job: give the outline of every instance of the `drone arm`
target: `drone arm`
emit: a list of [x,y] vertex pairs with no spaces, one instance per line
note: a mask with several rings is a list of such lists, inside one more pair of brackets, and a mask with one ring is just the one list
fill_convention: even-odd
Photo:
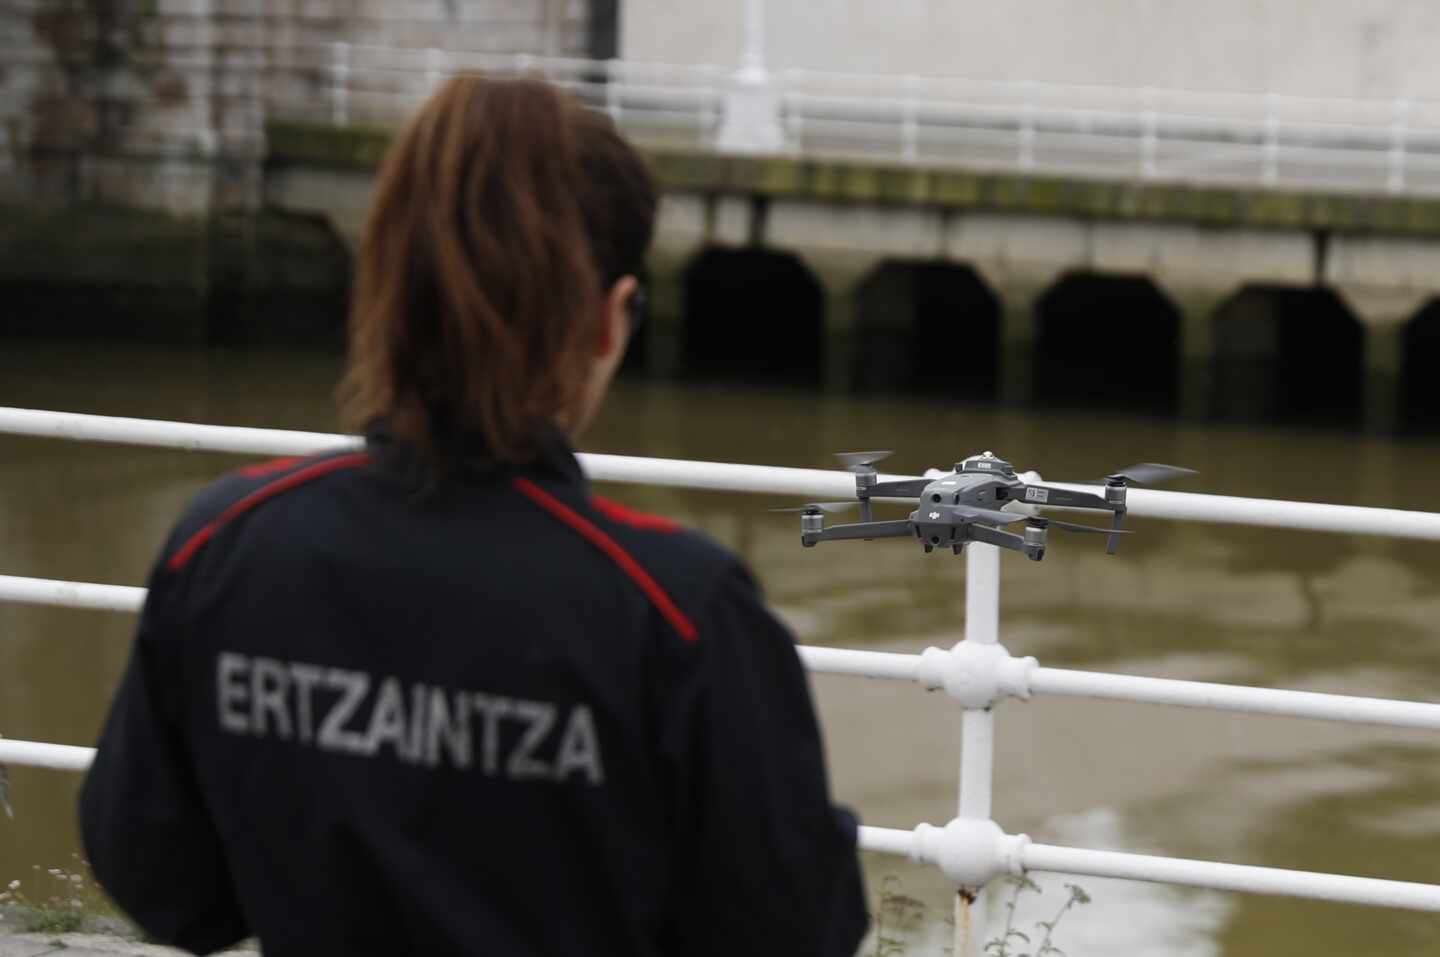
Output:
[[878,483],[866,489],[867,497],[874,498],[884,497],[913,498],[920,496],[932,480],[928,479],[914,479],[912,480],[901,480]]
[[898,520],[863,523],[855,523],[831,526],[811,534],[815,541],[848,540],[863,540],[892,537],[909,537],[914,535],[914,525],[908,520]]
[[1114,507],[1102,496],[1092,493],[1041,485],[1026,485],[1008,490],[1007,499],[1018,501],[1032,505],[1105,509],[1114,511]]
[[1023,536],[977,522],[967,525],[967,537],[971,540],[1019,551],[1024,551],[1024,541]]

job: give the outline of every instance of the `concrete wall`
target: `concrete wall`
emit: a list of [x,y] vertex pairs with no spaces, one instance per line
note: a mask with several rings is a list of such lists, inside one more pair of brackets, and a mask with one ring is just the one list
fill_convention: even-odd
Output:
[[[764,0],[768,61],[773,66],[824,70],[952,75],[989,79],[1366,98],[1440,97],[1440,60],[1433,53],[1440,36],[1440,5],[1426,0],[1044,0],[1005,3],[992,0],[812,0]],[[673,0],[626,0],[622,9],[622,56],[642,60],[735,64],[738,55],[741,0],[678,3]]]
[[[329,116],[333,45],[343,41],[370,52],[365,63],[356,52],[356,70],[369,69],[356,85],[378,103],[394,103],[387,84],[411,84],[423,76],[424,50],[431,47],[485,53],[587,56],[606,44],[606,18],[614,18],[614,0],[458,0],[93,0],[19,0],[0,6],[0,200],[115,203],[180,213],[254,207],[259,198],[259,163],[264,154],[264,123],[269,100],[312,107]],[[355,93],[355,116],[365,118],[360,92]]]

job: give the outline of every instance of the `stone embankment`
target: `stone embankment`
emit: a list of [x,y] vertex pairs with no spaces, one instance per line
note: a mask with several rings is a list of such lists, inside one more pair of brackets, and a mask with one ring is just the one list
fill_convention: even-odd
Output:
[[[38,933],[10,934],[0,927],[0,957],[39,957],[43,955],[62,954],[66,957],[116,957],[121,954],[130,957],[179,957],[183,952],[169,948],[138,942],[120,936],[76,933],[70,934]],[[259,957],[259,951],[250,949],[226,951],[227,957]]]
[[[69,957],[181,957],[185,952],[144,942],[138,938],[138,931],[126,921],[115,917],[92,913],[78,914],[0,905],[0,957],[38,957],[59,953]],[[247,941],[224,953],[226,957],[261,957],[254,941]],[[37,925],[72,929],[26,931]],[[65,923],[53,923],[63,919]]]

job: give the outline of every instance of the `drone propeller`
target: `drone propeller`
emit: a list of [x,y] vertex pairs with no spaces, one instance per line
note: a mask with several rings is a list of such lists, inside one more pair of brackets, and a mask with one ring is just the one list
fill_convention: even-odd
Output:
[[1107,554],[1112,555],[1116,553],[1125,515],[1123,493],[1128,483],[1148,484],[1196,474],[1196,470],[1157,463],[1140,463],[1109,475],[1105,478],[1082,484],[1107,485],[1107,498],[1110,490],[1119,487],[1119,502],[1121,507],[1115,510],[1112,516],[1112,524],[1106,550]]
[[1080,484],[1103,484],[1116,480],[1145,484],[1151,484],[1196,474],[1196,470],[1157,463],[1140,463],[1110,474],[1103,479],[1089,480]]
[[1110,529],[1077,523],[1073,523],[1054,519],[1036,517],[1029,520],[1029,524],[1034,527],[1045,528],[1056,528],[1067,531],[1108,535],[1119,534],[1130,534],[1130,530],[1118,529]]
[[892,455],[892,451],[870,451],[868,452],[857,452],[835,453],[835,457],[841,461],[849,471],[856,472],[873,471],[874,464]]
[[849,501],[847,502],[835,502],[813,503],[802,506],[794,507],[775,508],[769,509],[770,512],[781,513],[804,513],[813,514],[819,512],[831,513],[843,511],[859,505],[858,501]]

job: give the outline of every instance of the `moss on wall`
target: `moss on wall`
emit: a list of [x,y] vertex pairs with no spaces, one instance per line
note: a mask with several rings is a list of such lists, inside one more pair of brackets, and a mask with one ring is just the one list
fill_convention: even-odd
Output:
[[269,122],[266,127],[267,147],[266,165],[303,165],[352,170],[377,170],[392,137],[388,132],[360,127],[340,127],[324,124],[284,122]]
[[[725,156],[706,151],[647,149],[647,154],[667,191],[740,194],[834,203],[936,206],[962,210],[1214,226],[1440,237],[1440,201],[1403,197],[1191,186],[1171,183],[1144,183],[927,168],[814,158]],[[273,123],[269,126],[270,162],[350,169],[377,168],[391,136],[384,131],[291,123]]]
[[113,206],[79,205],[59,207],[0,206],[0,335],[107,338],[184,343],[215,341],[306,345],[333,349],[341,344],[351,265],[344,244],[323,218],[268,210],[240,223]]

